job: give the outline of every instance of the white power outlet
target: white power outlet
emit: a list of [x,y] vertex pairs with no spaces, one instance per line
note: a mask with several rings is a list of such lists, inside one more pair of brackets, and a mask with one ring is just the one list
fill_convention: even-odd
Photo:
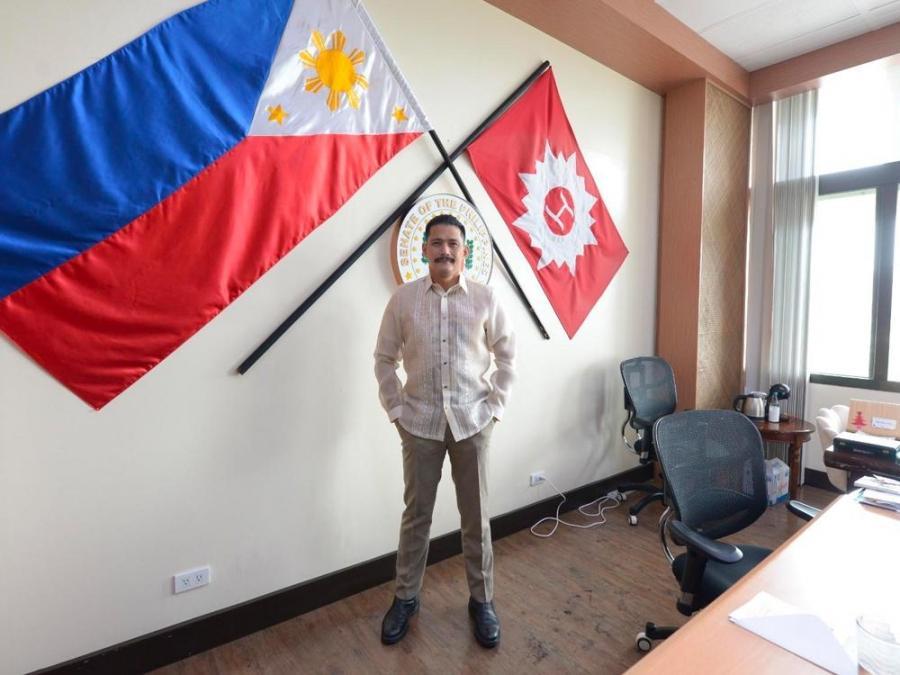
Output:
[[546,481],[546,475],[544,471],[537,471],[530,474],[529,481],[529,486],[532,487],[538,486]]
[[173,575],[174,593],[176,594],[206,585],[210,583],[210,566],[204,566]]

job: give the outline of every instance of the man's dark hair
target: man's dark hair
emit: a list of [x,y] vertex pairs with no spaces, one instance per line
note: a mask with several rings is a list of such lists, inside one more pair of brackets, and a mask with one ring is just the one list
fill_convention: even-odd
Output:
[[433,226],[440,225],[450,225],[458,227],[461,231],[463,244],[465,241],[465,228],[461,221],[452,215],[448,214],[440,214],[431,219],[426,225],[425,232],[425,241],[427,241]]

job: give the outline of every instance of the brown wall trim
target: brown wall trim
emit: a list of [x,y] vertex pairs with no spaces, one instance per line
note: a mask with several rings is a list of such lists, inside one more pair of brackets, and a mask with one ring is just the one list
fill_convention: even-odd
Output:
[[739,99],[746,103],[749,84],[749,74],[744,68],[662,7],[653,0],[602,0],[636,25],[659,39],[703,69],[706,78],[717,84],[728,93],[736,94]]
[[900,22],[778,63],[750,73],[750,99],[754,105],[796,94],[819,86],[821,78],[840,71],[884,58],[896,57],[900,52]]
[[705,132],[707,80],[698,80],[667,93],[665,101],[664,134],[659,222],[656,352],[672,365],[678,385],[678,409],[696,408],[698,345],[698,320],[700,297],[700,268]]
[[[394,552],[342,570],[173,626],[104,649],[34,673],[90,673],[124,675],[131,673],[143,673],[183,659],[316,609],[391,580],[394,574],[396,556]],[[596,499],[614,489],[621,483],[649,481],[653,475],[652,465],[643,465],[569,491],[561,512],[566,512]],[[555,496],[491,519],[492,539],[497,540],[530,526],[540,518],[554,514],[560,497]],[[428,558],[429,565],[461,553],[460,534],[457,530],[431,540]]]
[[749,100],[749,75],[745,69],[718,50],[651,0],[486,0],[491,4],[569,45],[624,76],[661,95],[695,79],[709,79],[745,103]]

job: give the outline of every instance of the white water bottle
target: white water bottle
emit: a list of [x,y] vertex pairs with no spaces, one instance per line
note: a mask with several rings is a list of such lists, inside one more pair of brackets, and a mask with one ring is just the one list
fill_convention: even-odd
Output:
[[776,401],[769,404],[768,421],[771,423],[778,423],[780,420],[780,407]]

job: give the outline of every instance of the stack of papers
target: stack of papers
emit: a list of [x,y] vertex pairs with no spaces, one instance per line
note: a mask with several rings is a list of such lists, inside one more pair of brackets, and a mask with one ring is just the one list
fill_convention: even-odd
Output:
[[888,478],[873,475],[871,476],[865,476],[855,481],[854,486],[861,488],[872,489],[877,491],[886,492],[900,496],[900,481]]
[[893,511],[900,512],[900,495],[869,489],[864,489],[857,499],[861,503],[888,509]]
[[855,634],[847,631],[842,635],[834,630],[820,616],[791,605],[765,592],[760,592],[747,603],[731,612],[729,618],[732,622],[801,657],[833,673],[840,675],[854,675],[858,672],[856,658]]
[[877,476],[865,476],[855,482],[856,487],[864,488],[858,497],[858,502],[900,512],[900,481]]

